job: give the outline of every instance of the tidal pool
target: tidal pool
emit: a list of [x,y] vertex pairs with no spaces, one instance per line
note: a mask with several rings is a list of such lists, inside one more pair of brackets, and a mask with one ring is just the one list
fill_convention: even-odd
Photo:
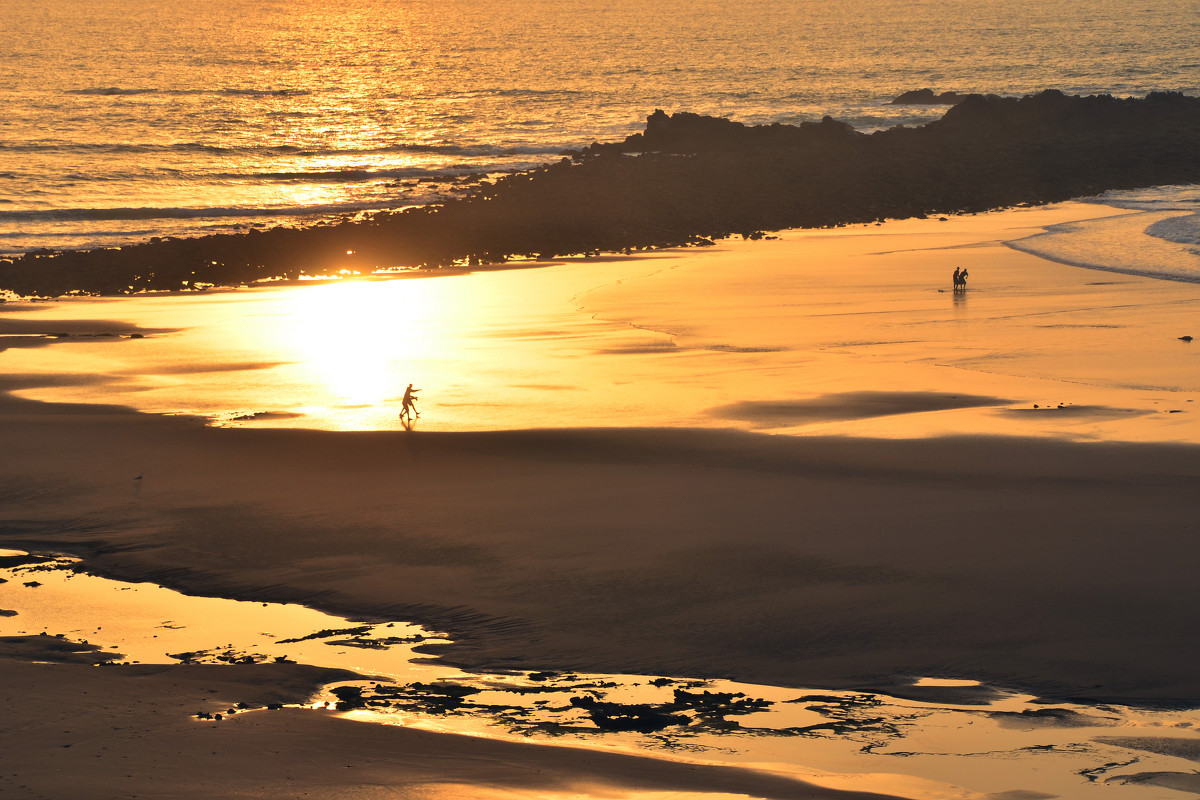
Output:
[[[97,646],[96,663],[257,663],[282,659],[355,671],[364,678],[328,685],[309,706],[335,709],[365,724],[386,724],[580,747],[617,749],[655,757],[762,767],[838,788],[878,791],[918,798],[977,797],[1170,798],[1195,779],[1196,748],[1178,746],[1195,738],[1200,712],[1040,702],[1037,698],[964,680],[917,679],[896,697],[872,691],[809,690],[667,676],[566,673],[471,673],[423,660],[421,645],[448,643],[444,636],[405,622],[360,623],[295,605],[186,596],[148,583],[131,584],[88,575],[73,558],[0,550],[0,635],[48,635]],[[196,724],[220,724],[207,716]]]

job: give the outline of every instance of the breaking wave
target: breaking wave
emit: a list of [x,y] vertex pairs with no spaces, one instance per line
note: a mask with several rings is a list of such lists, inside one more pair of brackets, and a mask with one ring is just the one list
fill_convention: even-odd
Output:
[[333,216],[365,210],[378,210],[401,207],[407,203],[401,197],[380,201],[324,204],[296,206],[260,207],[237,206],[219,207],[156,207],[88,208],[0,211],[0,222],[39,222],[196,219],[228,217],[296,217]]
[[66,94],[79,95],[110,96],[157,95],[168,96],[197,96],[210,95],[264,97],[289,97],[310,95],[312,91],[305,89],[252,89],[236,88],[188,89],[130,88],[109,86],[107,87],[92,87],[66,90]]
[[18,153],[40,153],[44,152],[93,154],[102,153],[125,154],[182,152],[180,153],[208,153],[217,155],[314,157],[375,156],[394,154],[438,154],[457,157],[557,156],[564,150],[564,146],[498,145],[438,143],[398,143],[369,148],[334,149],[330,148],[308,148],[296,145],[225,146],[196,142],[166,144],[148,143],[100,143],[52,140],[36,142],[0,142],[0,150]]

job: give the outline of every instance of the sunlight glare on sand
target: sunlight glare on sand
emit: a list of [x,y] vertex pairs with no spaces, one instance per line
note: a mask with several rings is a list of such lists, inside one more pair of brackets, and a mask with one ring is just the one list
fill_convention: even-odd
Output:
[[380,405],[402,394],[406,383],[404,379],[415,352],[426,358],[437,358],[438,339],[430,335],[430,329],[444,309],[445,294],[431,291],[432,281],[397,281],[385,283],[346,281],[290,292],[281,298],[287,305],[285,321],[275,331],[280,351],[307,371],[341,403],[348,405]]
[[[78,333],[41,347],[11,347],[2,357],[10,374],[23,376],[20,396],[37,400],[121,403],[149,413],[198,413],[213,422],[336,430],[396,430],[402,393],[409,382],[421,391],[419,429],[427,432],[585,427],[732,427],[772,433],[911,438],[968,433],[1179,442],[1200,440],[1200,416],[1193,414],[1200,352],[1183,342],[1200,302],[1197,285],[1077,269],[1018,252],[1001,244],[1070,220],[1112,216],[1106,206],[1069,205],[819,232],[785,232],[775,241],[727,241],[704,252],[683,250],[624,259],[566,259],[499,270],[447,271],[185,296],[152,295],[118,301],[77,299],[22,309],[22,322],[46,331],[73,320]],[[87,321],[110,318],[148,332],[138,341],[97,338]],[[967,262],[972,266],[972,290],[961,298],[945,288],[951,271]]]

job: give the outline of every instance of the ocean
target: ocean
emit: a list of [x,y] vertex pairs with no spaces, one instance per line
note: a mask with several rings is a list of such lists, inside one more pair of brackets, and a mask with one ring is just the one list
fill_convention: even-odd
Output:
[[1108,217],[1052,226],[1046,232],[1007,243],[1010,247],[1062,263],[1106,271],[1172,280],[1200,283],[1200,185],[1154,187],[1140,190],[1107,192],[1087,200],[1115,207],[1114,215]]
[[[1141,0],[1134,2],[1000,0],[757,0],[733,5],[715,0],[570,0],[501,0],[485,4],[459,0],[217,0],[203,4],[165,0],[0,0],[0,253],[122,245],[155,236],[186,236],[313,221],[438,201],[454,195],[456,175],[527,168],[559,159],[561,151],[639,131],[655,108],[726,116],[746,123],[799,122],[829,115],[865,130],[920,124],[941,115],[945,107],[888,105],[901,92],[916,88],[1018,95],[1053,87],[1068,93],[1139,96],[1156,89],[1200,93],[1200,47],[1195,0]],[[1174,239],[1198,238],[1186,221],[1160,226]]]

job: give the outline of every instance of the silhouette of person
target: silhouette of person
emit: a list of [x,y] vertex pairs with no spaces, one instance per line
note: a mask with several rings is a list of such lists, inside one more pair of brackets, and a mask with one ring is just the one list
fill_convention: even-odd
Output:
[[953,274],[953,288],[955,289],[959,288],[960,284],[960,268],[956,267]]
[[959,274],[959,284],[961,288],[965,290],[967,283],[968,272],[966,268],[963,268]]
[[400,413],[400,417],[419,417],[420,415],[416,407],[416,393],[420,391],[419,389],[413,389],[413,385],[409,383],[402,398],[402,409]]

